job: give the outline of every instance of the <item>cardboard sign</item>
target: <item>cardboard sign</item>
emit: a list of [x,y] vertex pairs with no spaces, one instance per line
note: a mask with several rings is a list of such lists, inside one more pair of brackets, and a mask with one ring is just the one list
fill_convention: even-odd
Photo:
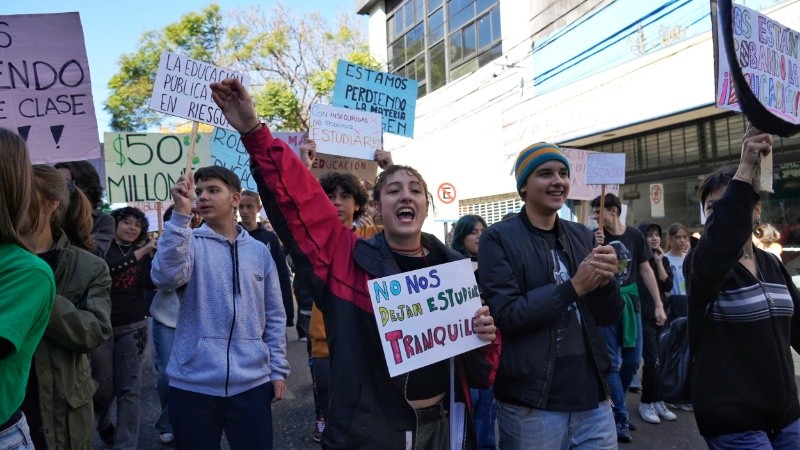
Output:
[[354,175],[361,180],[365,181],[374,182],[377,174],[378,164],[374,161],[323,154],[318,153],[316,158],[310,170],[318,179],[329,173],[338,172],[346,172]]
[[[567,199],[578,200],[593,200],[601,195],[601,186],[597,185],[587,185],[586,181],[587,161],[588,155],[595,152],[577,149],[567,148],[562,147],[563,152],[567,158],[570,164],[570,191]],[[606,186],[606,192],[619,196],[619,185],[614,184]]]
[[218,127],[233,129],[228,123],[222,112],[212,100],[211,95],[210,83],[219,82],[227,78],[238,78],[249,91],[249,77],[245,74],[222,68],[216,67],[207,63],[170,52],[164,52],[161,56],[149,105],[150,109],[167,114]]
[[[171,188],[185,169],[191,134],[187,133],[175,134],[149,133],[110,133],[105,133],[105,165],[108,202],[113,203],[148,202],[171,200]],[[207,133],[196,135],[195,155],[192,162],[193,169],[211,165],[209,138]]]
[[316,141],[318,151],[322,153],[368,160],[374,160],[375,150],[382,148],[382,133],[381,116],[375,113],[368,112],[319,104],[312,104],[310,112],[311,127],[309,131],[309,137]]
[[418,81],[390,73],[378,71],[339,59],[337,69],[337,75],[333,94],[332,105],[376,113],[382,115],[382,126],[384,132],[409,137],[413,137],[415,109],[418,92]]
[[18,15],[0,16],[0,126],[14,131],[27,141],[31,162],[35,164],[94,159],[100,158],[100,153],[97,144],[98,132],[92,95],[90,73],[79,13],[58,14]]
[[472,318],[481,306],[481,301],[471,262],[466,259],[396,275],[370,280],[368,286],[380,337],[390,375],[395,376],[417,369],[482,346],[488,343],[478,338],[473,329]]
[[625,153],[591,153],[587,156],[586,179],[586,185],[604,185],[612,184],[623,185],[625,182]]
[[[738,63],[752,92],[762,105],[776,116],[794,124],[800,124],[800,71],[797,67],[800,63],[797,44],[800,39],[799,33],[750,8],[734,4],[732,14],[734,19],[733,30],[734,48],[737,49]],[[720,108],[741,112],[735,89],[732,86],[730,63],[724,51],[719,51],[717,61],[716,105]],[[719,40],[716,47],[723,48],[723,43]],[[721,39],[722,33],[718,33],[717,39]]]

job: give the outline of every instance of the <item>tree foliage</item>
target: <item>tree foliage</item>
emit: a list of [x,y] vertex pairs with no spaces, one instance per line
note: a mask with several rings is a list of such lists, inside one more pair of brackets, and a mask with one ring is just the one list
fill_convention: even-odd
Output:
[[281,4],[268,10],[258,6],[223,13],[218,4],[212,4],[197,13],[189,13],[160,30],[147,32],[142,36],[135,52],[119,57],[119,72],[108,82],[111,93],[104,106],[111,115],[111,128],[118,131],[142,130],[161,124],[167,116],[147,109],[161,52],[168,50],[216,65],[248,73],[251,79],[251,89],[258,114],[276,130],[305,130],[308,126],[308,111],[311,104],[328,101],[334,85],[336,65],[339,58],[380,70],[381,64],[370,56],[364,39],[353,18],[342,15],[334,26],[316,13],[300,15]]

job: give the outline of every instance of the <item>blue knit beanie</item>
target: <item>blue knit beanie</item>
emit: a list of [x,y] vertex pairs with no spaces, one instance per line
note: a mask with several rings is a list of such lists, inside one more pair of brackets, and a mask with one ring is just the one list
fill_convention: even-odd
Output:
[[536,167],[546,162],[554,160],[560,161],[566,166],[568,173],[570,170],[570,165],[562,150],[556,144],[541,142],[532,145],[520,152],[515,163],[515,173],[517,184],[517,192],[522,188],[526,182],[528,177]]

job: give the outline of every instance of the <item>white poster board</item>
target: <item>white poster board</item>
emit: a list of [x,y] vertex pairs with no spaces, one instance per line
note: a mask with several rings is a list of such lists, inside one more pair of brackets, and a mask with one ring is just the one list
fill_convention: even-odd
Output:
[[590,153],[587,157],[586,185],[607,185],[612,184],[623,185],[625,182],[625,153]]
[[[587,158],[590,153],[597,153],[591,151],[562,147],[562,151],[567,158],[570,164],[570,189],[568,199],[575,200],[592,200],[600,196],[602,187],[597,185],[586,185]],[[606,185],[606,192],[619,196],[619,185]]]
[[209,85],[213,82],[219,82],[227,78],[237,78],[249,90],[249,77],[245,74],[222,68],[216,67],[210,64],[181,55],[170,52],[164,52],[161,56],[149,105],[150,109],[163,113],[218,127],[233,130],[221,111],[212,99]]
[[481,305],[478,288],[471,262],[466,259],[368,281],[368,287],[373,304],[374,313],[390,376],[396,376],[460,354],[487,344],[474,333],[472,320]]
[[319,104],[312,104],[310,111],[310,123],[309,137],[316,141],[318,152],[332,155],[336,155],[369,160],[373,160],[376,149],[382,148],[382,118],[380,114]]

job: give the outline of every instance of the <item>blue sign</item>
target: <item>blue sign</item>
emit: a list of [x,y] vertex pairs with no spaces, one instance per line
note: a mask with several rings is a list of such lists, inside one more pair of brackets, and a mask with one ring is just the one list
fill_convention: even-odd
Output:
[[336,83],[334,88],[332,106],[361,110],[381,114],[383,132],[409,137],[413,137],[415,110],[418,88],[418,81],[394,74],[378,71],[339,59],[338,63]]

